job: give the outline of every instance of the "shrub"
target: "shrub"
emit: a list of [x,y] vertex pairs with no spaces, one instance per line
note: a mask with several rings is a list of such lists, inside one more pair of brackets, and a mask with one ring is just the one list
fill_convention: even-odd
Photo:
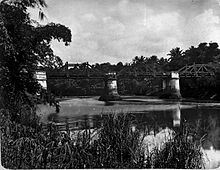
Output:
[[145,163],[144,152],[142,149],[142,141],[140,140],[141,136],[141,134],[139,130],[133,131],[132,129],[132,125],[134,125],[135,121],[134,117],[130,116],[127,115],[129,114],[109,114],[103,119],[103,123],[99,134],[99,138],[98,142],[101,147],[101,155],[98,156],[102,157],[102,160],[101,165],[105,168],[147,168]]
[[165,144],[161,149],[157,148],[154,148],[153,152],[151,154],[152,166],[155,168],[160,168],[189,169],[199,169],[204,168],[204,164],[201,142],[199,142],[193,141],[193,136],[189,135],[189,132],[184,125],[182,130],[171,139],[167,142]]

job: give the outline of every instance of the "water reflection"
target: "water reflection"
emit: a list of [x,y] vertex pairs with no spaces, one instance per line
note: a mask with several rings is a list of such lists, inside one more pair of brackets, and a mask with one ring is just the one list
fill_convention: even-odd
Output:
[[203,142],[203,147],[206,149],[210,149],[210,147],[212,147],[219,150],[220,148],[220,109],[209,108],[205,107],[207,108],[200,108],[183,110],[181,115],[183,120],[187,122],[188,122],[189,125],[192,132],[193,131],[197,133],[198,139],[203,138],[201,137],[205,136],[205,140]]
[[104,101],[104,106],[113,106],[114,104],[114,102],[108,101]]
[[181,117],[181,111],[179,102],[176,106],[176,108],[172,110],[173,114],[173,127],[180,127]]
[[[163,129],[170,128],[168,129],[178,130],[184,122],[187,122],[190,130],[196,133],[198,140],[202,138],[205,134],[206,138],[203,142],[204,149],[209,149],[213,147],[213,149],[220,149],[220,108],[199,107],[183,109],[180,103],[177,103],[174,108],[175,109],[160,111],[149,111],[145,110],[137,112],[133,112],[127,113],[135,118],[135,125],[131,128],[134,130],[138,129],[148,133],[149,134],[153,132],[155,135]],[[56,122],[61,130],[66,130],[67,126],[65,125],[68,124],[68,129],[71,131],[79,129],[98,128],[101,126],[102,121],[108,114],[98,115],[87,115],[71,117],[63,117],[58,114],[51,114],[48,118],[48,120]]]

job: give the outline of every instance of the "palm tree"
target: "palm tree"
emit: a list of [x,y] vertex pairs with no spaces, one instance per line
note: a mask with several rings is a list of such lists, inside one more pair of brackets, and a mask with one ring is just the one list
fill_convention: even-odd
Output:
[[183,53],[182,49],[181,51],[179,47],[175,47],[177,48],[172,49],[169,54],[166,54],[170,56],[169,61],[173,60],[178,59],[181,57],[182,57]]
[[133,62],[134,64],[143,63],[145,62],[145,57],[143,56],[140,57],[136,56],[135,57],[133,60]]
[[175,47],[177,48],[172,49],[169,54],[166,54],[170,56],[170,58],[168,59],[169,65],[168,63],[169,67],[169,70],[175,71],[179,69],[185,65],[183,61],[183,52],[179,47]]

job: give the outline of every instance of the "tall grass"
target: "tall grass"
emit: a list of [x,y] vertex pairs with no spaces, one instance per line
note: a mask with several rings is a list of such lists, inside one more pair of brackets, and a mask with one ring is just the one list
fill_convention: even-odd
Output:
[[2,165],[6,168],[16,169],[20,168],[24,169],[43,168],[54,168],[61,169],[65,168],[69,169],[78,168],[202,168],[202,163],[203,165],[199,144],[194,144],[188,140],[185,134],[179,134],[165,144],[161,149],[156,148],[151,152],[147,154],[143,144],[145,135],[138,129],[131,128],[136,124],[135,118],[126,114],[110,114],[104,117],[100,127],[92,130],[88,129],[75,132],[72,137],[68,133],[60,132],[54,124],[48,124],[47,128],[44,129],[40,126],[33,128],[29,126],[23,125],[10,121],[7,111],[1,111],[1,145]]
[[189,132],[187,128],[187,125],[184,125],[179,133],[174,136],[174,137],[164,144],[164,146],[160,149],[159,150],[156,146],[151,153],[152,167],[156,168],[160,168],[179,169],[177,168],[186,169],[198,169],[205,168],[204,156],[202,150],[201,141],[195,141],[192,135],[190,134],[189,136]]

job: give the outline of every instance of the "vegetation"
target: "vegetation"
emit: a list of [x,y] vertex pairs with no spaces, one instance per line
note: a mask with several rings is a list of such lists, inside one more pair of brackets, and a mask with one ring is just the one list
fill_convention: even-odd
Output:
[[145,151],[148,149],[142,145],[144,145],[144,138],[147,134],[143,133],[140,129],[133,129],[132,127],[136,125],[135,118],[126,114],[111,114],[107,116],[104,116],[101,126],[93,130],[89,129],[77,131],[72,135],[69,135],[69,133],[59,132],[54,124],[49,124],[46,129],[39,126],[35,128],[31,128],[11,121],[7,112],[1,111],[2,117],[1,126],[2,139],[1,137],[2,165],[6,168],[15,169],[19,168],[26,169],[39,168],[37,169],[45,168],[49,169],[54,168],[60,169],[61,168],[119,168],[197,168],[203,168],[203,162],[201,149],[199,143],[192,142],[186,131],[181,134],[178,133],[165,144],[159,148],[157,147],[152,151]]
[[[211,99],[220,100],[220,93],[219,89],[220,83],[220,71],[219,67],[220,57],[220,50],[218,44],[214,42],[210,43],[200,43],[197,48],[193,46],[188,49],[184,51],[178,47],[172,49],[168,54],[168,59],[163,57],[159,59],[158,57],[154,55],[150,57],[139,56],[135,56],[130,64],[123,64],[121,61],[117,64],[104,63],[91,65],[93,70],[97,69],[103,72],[114,72],[122,74],[126,79],[118,77],[118,90],[120,94],[127,95],[134,95],[158,94],[154,92],[159,92],[160,87],[159,84],[162,84],[160,79],[154,78],[139,78],[138,80],[132,72],[133,76],[129,76],[129,71],[134,67],[140,70],[147,65],[151,69],[157,71],[169,72],[170,71],[176,71],[187,65],[198,64],[209,64],[213,66],[216,76],[215,78],[206,77],[196,78],[185,78],[180,80],[181,89],[181,93],[183,97],[189,98],[206,99]],[[50,80],[48,86],[51,92],[55,92],[61,89],[62,95],[100,95],[100,89],[102,89],[104,85],[103,81],[97,80],[87,80],[84,82],[81,80],[61,81],[57,80],[55,81]],[[83,63],[79,64],[81,72],[85,71],[83,66],[87,63]],[[54,69],[47,69],[48,72],[51,73],[55,71]],[[61,69],[56,71],[56,72],[65,71]],[[71,72],[71,68],[69,71]]]
[[[72,137],[69,131],[65,132],[60,132],[55,125],[49,123],[45,129],[39,122],[39,118],[36,115],[36,93],[40,92],[41,88],[34,77],[34,75],[39,65],[50,70],[57,69],[62,66],[62,61],[59,57],[54,55],[53,51],[50,46],[50,42],[54,39],[61,40],[67,45],[71,42],[71,32],[67,27],[59,24],[52,23],[45,25],[40,25],[38,22],[31,20],[27,10],[30,7],[38,7],[42,19],[44,15],[41,8],[46,7],[44,0],[3,0],[0,4],[0,56],[1,54],[0,69],[1,74],[0,81],[0,87],[1,139],[1,162],[4,167],[13,169],[22,168],[30,169],[35,168],[156,168],[161,167],[194,168],[203,168],[202,155],[200,149],[200,143],[194,144],[186,138],[185,133],[177,135],[161,148],[157,148],[152,152],[146,154],[146,148],[143,148],[144,137],[144,133],[137,129],[133,131],[132,126],[136,124],[135,119],[126,115],[117,115],[111,114],[102,120],[102,125],[95,130],[86,129],[78,132]],[[120,62],[116,65],[112,65],[108,63],[94,65],[93,68],[103,69],[107,72],[112,70],[117,72],[124,68],[146,63],[155,68],[160,67],[165,70],[177,69],[182,65],[177,61],[198,62],[219,62],[219,52],[217,43],[210,43],[209,45],[203,44],[196,48],[191,48],[187,51],[183,52],[180,50],[171,50],[170,54],[171,58],[167,60],[163,58],[159,59],[155,56],[149,58],[143,57],[136,57],[131,64],[124,65]],[[180,155],[184,163],[176,162],[176,158],[169,154]],[[81,84],[89,84],[86,81]]]
[[1,39],[0,48],[1,62],[0,60],[1,72],[1,108],[10,109],[11,118],[19,123],[23,107],[30,106],[33,110],[36,102],[34,96],[40,91],[40,87],[34,76],[38,66],[40,65],[50,67],[58,67],[62,65],[62,61],[59,57],[54,55],[53,51],[49,45],[53,38],[64,42],[67,46],[71,39],[71,33],[69,29],[63,25],[52,23],[45,25],[41,25],[31,19],[27,11],[28,7],[39,7],[41,19],[43,17],[43,13],[41,12],[41,8],[46,7],[46,3],[42,0],[26,0],[22,1],[16,0],[15,1],[9,0],[0,1],[0,31]]
[[166,142],[162,149],[154,148],[153,152],[152,153],[154,159],[153,160],[153,167],[158,168],[162,168],[177,169],[181,167],[181,168],[188,169],[200,169],[205,167],[203,154],[201,151],[201,144],[194,140],[195,136],[193,136],[189,135],[190,130],[189,132],[188,126],[182,126],[182,131],[178,134],[172,139],[168,142]]

